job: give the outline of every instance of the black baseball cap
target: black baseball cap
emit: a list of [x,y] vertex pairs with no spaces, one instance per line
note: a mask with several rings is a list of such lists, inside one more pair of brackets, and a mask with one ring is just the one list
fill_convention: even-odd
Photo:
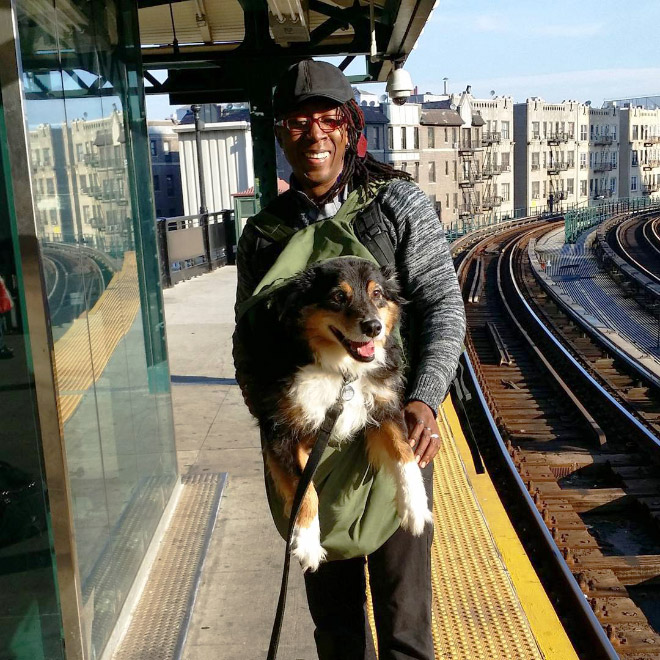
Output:
[[273,100],[275,117],[282,117],[310,98],[319,97],[330,99],[340,104],[347,102],[354,97],[352,88],[348,80],[341,70],[329,63],[310,59],[305,59],[291,66],[281,78],[275,90]]

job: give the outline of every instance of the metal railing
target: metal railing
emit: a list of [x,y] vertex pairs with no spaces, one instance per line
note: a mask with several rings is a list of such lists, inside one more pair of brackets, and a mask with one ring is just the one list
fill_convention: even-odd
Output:
[[555,133],[549,133],[546,135],[546,139],[549,144],[555,143],[556,144],[568,142],[573,137],[569,133],[561,132],[557,132]]
[[565,234],[567,243],[574,243],[579,235],[584,231],[599,224],[611,216],[622,213],[631,213],[660,208],[659,200],[653,200],[647,197],[634,197],[608,201],[604,201],[595,205],[584,207],[573,206],[565,215]]
[[495,207],[498,207],[502,205],[503,200],[502,196],[493,195],[489,196],[486,196],[483,198],[482,209],[489,210]]
[[233,210],[225,210],[216,212],[169,218],[157,218],[157,223],[162,285],[165,288],[221,266],[235,263],[235,231]]
[[483,146],[487,146],[493,144],[500,144],[502,137],[501,132],[483,132],[481,141]]
[[602,172],[613,171],[614,167],[613,163],[609,162],[597,162],[599,163],[594,163],[592,168],[594,172]]
[[614,140],[614,137],[609,135],[595,135],[591,138],[594,145],[600,145],[604,146],[613,144]]
[[548,173],[557,173],[561,171],[566,171],[568,168],[568,163],[564,162],[559,162],[557,163],[550,163],[546,165],[546,169]]

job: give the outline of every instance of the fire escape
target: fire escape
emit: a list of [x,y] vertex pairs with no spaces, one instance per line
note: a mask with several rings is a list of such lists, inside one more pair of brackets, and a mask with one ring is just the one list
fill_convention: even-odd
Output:
[[497,194],[496,177],[502,172],[501,167],[498,163],[497,155],[499,152],[498,148],[501,142],[501,132],[487,131],[482,134],[481,144],[484,149],[482,176],[484,183],[482,206],[482,211],[492,214],[502,205],[502,197]]
[[554,211],[561,207],[561,202],[567,199],[567,193],[563,186],[563,181],[560,175],[564,172],[568,170],[568,164],[564,159],[563,153],[560,149],[561,145],[565,144],[569,141],[570,137],[568,133],[556,131],[548,134],[546,138],[549,149],[546,170],[549,178],[548,180],[547,203],[549,210]]
[[480,226],[482,212],[480,195],[476,187],[483,179],[477,154],[481,149],[481,141],[472,137],[470,129],[461,129],[461,140],[458,146],[460,169],[458,184],[461,191],[462,203],[459,207],[459,215],[470,228]]
[[592,196],[594,200],[599,200],[608,198],[612,196],[612,190],[608,185],[609,173],[614,169],[609,148],[614,142],[613,136],[596,133],[593,137],[593,145],[602,148],[594,152],[594,160],[592,169],[595,175],[599,175],[595,177],[595,186],[592,192]]

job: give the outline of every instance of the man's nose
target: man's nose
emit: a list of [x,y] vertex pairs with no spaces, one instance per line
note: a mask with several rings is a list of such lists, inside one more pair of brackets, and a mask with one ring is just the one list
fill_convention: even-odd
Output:
[[375,337],[379,335],[382,329],[382,323],[377,319],[368,319],[360,323],[360,328],[364,334],[370,337]]
[[318,141],[326,137],[326,133],[323,131],[321,129],[318,121],[312,121],[308,133],[309,137],[313,139],[314,141]]

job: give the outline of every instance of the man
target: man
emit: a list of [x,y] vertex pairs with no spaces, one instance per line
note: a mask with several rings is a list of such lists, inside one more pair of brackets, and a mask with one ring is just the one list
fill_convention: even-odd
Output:
[[[363,115],[353,98],[353,90],[341,71],[328,63],[306,60],[288,69],[275,91],[276,136],[292,169],[291,188],[267,208],[295,230],[335,215],[351,190],[379,182],[382,187],[377,197],[382,219],[395,254],[395,266],[404,297],[410,302],[405,312],[410,319],[407,343],[410,365],[404,414],[410,438],[431,498],[432,460],[440,447],[436,413],[446,394],[457,365],[465,329],[463,304],[448,246],[433,206],[409,176],[375,160],[366,150]],[[381,660],[410,658],[432,660],[430,554],[433,529],[429,525],[421,538],[399,529],[377,550],[367,558]],[[364,611],[365,595],[364,557],[323,563],[316,573],[305,573],[308,602],[316,628],[315,636],[320,660],[361,660],[375,657]],[[239,242],[237,259],[238,273],[237,308],[248,298],[275,260],[283,247],[267,240],[248,224]],[[234,354],[239,384],[250,351],[235,339]]]

